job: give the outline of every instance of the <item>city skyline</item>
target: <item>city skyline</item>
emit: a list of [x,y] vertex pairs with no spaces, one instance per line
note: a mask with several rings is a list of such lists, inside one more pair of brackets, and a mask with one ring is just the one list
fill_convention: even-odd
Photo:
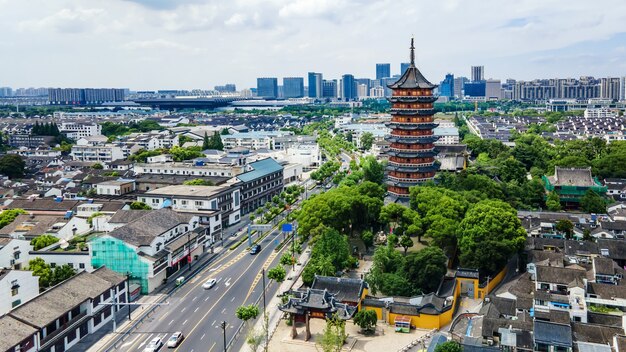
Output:
[[[610,0],[595,4],[579,1],[560,1],[562,6],[529,0],[516,3],[514,8],[496,1],[476,3],[454,1],[422,2],[399,1],[387,4],[358,1],[274,1],[270,4],[250,1],[208,2],[200,0],[163,1],[128,0],[93,3],[77,0],[70,0],[62,4],[42,1],[19,3],[0,0],[0,27],[4,33],[0,43],[6,50],[0,61],[0,86],[21,87],[128,87],[134,90],[211,88],[228,83],[235,83],[238,88],[254,87],[257,77],[306,77],[308,72],[322,72],[325,78],[338,78],[347,73],[356,77],[375,77],[375,63],[391,63],[391,75],[399,74],[400,63],[408,61],[406,54],[407,39],[412,35],[419,37],[420,47],[416,48],[417,66],[436,82],[450,72],[458,76],[470,77],[470,66],[485,66],[485,78],[529,80],[540,78],[592,76],[626,76],[626,36],[621,25],[626,19],[626,4]],[[389,25],[400,12],[410,15],[400,31]],[[438,28],[424,37],[418,28]],[[360,18],[375,18],[364,23]]]

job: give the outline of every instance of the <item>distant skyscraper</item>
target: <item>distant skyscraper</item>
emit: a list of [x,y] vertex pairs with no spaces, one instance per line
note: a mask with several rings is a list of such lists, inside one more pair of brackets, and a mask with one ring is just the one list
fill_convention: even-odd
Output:
[[620,99],[621,101],[626,100],[626,77],[622,76],[620,79]]
[[614,100],[620,100],[620,78],[614,78],[610,77],[608,78],[601,78],[600,87],[600,97],[602,98]]
[[410,64],[411,63],[401,63],[400,66],[400,75],[403,75],[405,71],[409,68]]
[[223,85],[219,85],[214,87],[215,90],[219,92],[225,92],[232,93],[236,92],[236,85],[234,84],[227,84]]
[[308,75],[308,96],[311,98],[316,98],[318,99],[322,97],[322,81],[323,81],[321,73],[309,72]]
[[304,79],[301,77],[283,77],[283,84],[284,98],[300,98],[304,96]]
[[370,89],[372,85],[371,84],[372,80],[368,78],[358,78],[354,80],[357,87],[357,90],[361,85],[365,85],[365,95],[360,94],[356,94],[360,97],[368,96],[369,94],[369,89]]
[[325,98],[336,99],[338,95],[337,80],[323,80],[323,92],[322,97]]
[[454,97],[454,75],[449,73],[448,72],[443,80],[440,85],[440,96],[451,97],[449,98]]
[[472,66],[471,69],[471,81],[474,82],[480,81],[484,80],[484,66]]
[[276,99],[278,96],[278,83],[277,78],[257,78],[257,96],[263,98]]
[[379,63],[377,64],[376,65],[376,79],[379,79],[391,77],[391,65],[388,63]]
[[0,97],[9,97],[13,95],[12,88],[8,87],[0,87]]
[[464,84],[464,96],[473,97],[485,97],[486,90],[486,86],[485,81],[474,81],[472,82],[468,82]]
[[496,100],[502,99],[502,88],[501,81],[499,80],[490,79],[485,81],[485,96],[487,99]]
[[463,96],[463,91],[465,83],[469,81],[466,77],[458,77],[454,79],[454,96],[458,98],[462,98]]
[[357,98],[356,86],[356,82],[353,75],[349,74],[346,74],[342,76],[342,97],[344,101],[348,101],[353,100]]

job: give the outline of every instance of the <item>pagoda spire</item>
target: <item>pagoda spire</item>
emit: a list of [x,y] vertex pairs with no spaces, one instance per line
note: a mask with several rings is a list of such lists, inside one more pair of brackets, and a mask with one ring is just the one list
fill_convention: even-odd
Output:
[[410,54],[410,64],[411,66],[415,66],[415,59],[414,48],[415,50],[414,43],[414,38],[412,35],[411,39]]

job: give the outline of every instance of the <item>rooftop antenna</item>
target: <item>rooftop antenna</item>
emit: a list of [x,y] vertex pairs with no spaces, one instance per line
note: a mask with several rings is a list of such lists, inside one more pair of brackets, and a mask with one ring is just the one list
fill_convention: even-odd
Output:
[[411,38],[410,55],[410,62],[411,66],[415,66],[415,59],[414,48],[415,50],[414,43],[414,36],[413,34]]

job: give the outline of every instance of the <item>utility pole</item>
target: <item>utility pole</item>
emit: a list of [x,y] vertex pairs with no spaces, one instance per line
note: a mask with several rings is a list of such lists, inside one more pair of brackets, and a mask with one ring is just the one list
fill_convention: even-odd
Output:
[[223,336],[224,352],[227,352],[226,337],[226,325],[227,327],[226,321],[222,321],[221,326],[221,327],[223,331]]

